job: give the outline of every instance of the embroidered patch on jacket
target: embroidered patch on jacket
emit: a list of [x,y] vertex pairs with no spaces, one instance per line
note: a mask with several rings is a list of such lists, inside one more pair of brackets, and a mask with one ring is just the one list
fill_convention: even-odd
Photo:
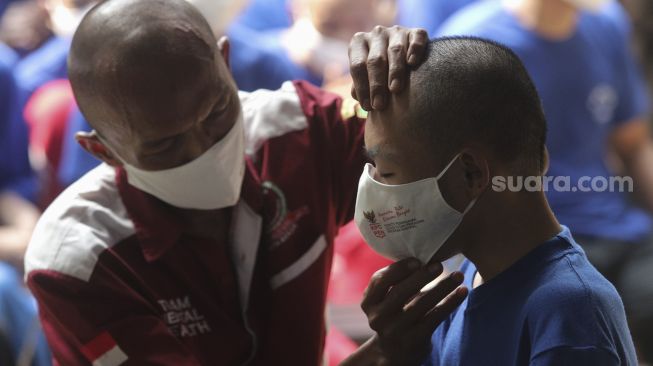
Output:
[[298,227],[298,222],[304,217],[310,213],[310,209],[306,205],[294,210],[289,211],[284,193],[280,188],[270,181],[264,181],[262,185],[265,193],[271,192],[276,197],[276,210],[274,215],[271,219],[267,229],[271,239],[270,250],[286,242],[296,231]]

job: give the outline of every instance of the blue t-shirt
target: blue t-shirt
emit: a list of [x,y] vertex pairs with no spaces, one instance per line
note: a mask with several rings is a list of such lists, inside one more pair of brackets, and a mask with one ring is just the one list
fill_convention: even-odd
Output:
[[280,30],[257,32],[245,27],[234,25],[229,29],[229,37],[232,45],[230,61],[231,71],[239,89],[243,91],[252,91],[260,89],[277,90],[285,81],[294,80],[306,80],[316,85],[322,85],[322,77],[315,76],[305,68],[294,63],[289,57],[286,50],[280,42]]
[[429,35],[434,35],[442,24],[452,15],[460,9],[479,0],[399,0],[397,4],[397,23],[403,26],[413,28],[417,27],[426,29]]
[[438,327],[432,337],[433,353],[425,365],[434,366],[473,365],[498,366],[537,365],[612,366],[622,365],[637,366],[637,361],[622,302],[616,290],[589,262],[583,251],[574,241],[568,229],[564,226],[562,232],[555,237],[539,246],[499,275],[474,289],[472,283],[477,271],[473,264],[467,260],[462,267],[466,286],[471,289],[468,297],[454,313]]
[[[597,14],[581,12],[575,33],[566,41],[550,41],[522,27],[514,15],[506,11],[501,1],[483,1],[465,8],[449,19],[440,30],[439,35],[472,35],[494,40],[509,47],[519,55],[533,79],[542,99],[548,125],[547,145],[550,155],[550,168],[547,174],[551,177],[570,177],[567,192],[555,192],[553,184],[549,184],[547,195],[556,216],[576,234],[627,241],[640,241],[651,233],[651,218],[643,211],[629,204],[625,193],[615,191],[573,192],[581,177],[609,177],[613,175],[605,164],[609,134],[621,124],[646,115],[648,109],[647,94],[643,79],[628,48],[629,23],[623,8],[616,1],[607,5]],[[581,180],[582,190],[592,186]],[[595,184],[600,189],[603,183],[597,179]],[[559,181],[563,189],[566,183]]]
[[20,195],[26,199],[35,201],[37,192],[37,184],[36,177],[31,168],[28,157],[28,131],[27,126],[22,117],[22,109],[20,108],[18,90],[11,70],[14,60],[9,52],[3,53],[8,57],[0,57],[0,192],[11,191]]
[[290,8],[287,0],[251,0],[249,4],[237,18],[233,23],[239,26],[243,26],[253,30],[262,31],[274,29],[286,28],[292,25]]
[[67,78],[67,59],[70,47],[71,39],[53,36],[40,47],[18,62],[14,71],[17,83],[20,91],[23,104],[26,103],[30,96],[40,87],[46,83],[53,80]]

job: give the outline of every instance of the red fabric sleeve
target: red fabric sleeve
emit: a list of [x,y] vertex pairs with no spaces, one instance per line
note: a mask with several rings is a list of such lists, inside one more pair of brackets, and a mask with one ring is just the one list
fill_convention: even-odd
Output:
[[324,140],[320,142],[329,148],[322,152],[319,158],[319,163],[323,169],[330,169],[333,178],[332,182],[335,202],[337,206],[337,226],[342,226],[353,218],[358,182],[364,166],[367,160],[364,150],[364,129],[365,119],[361,117],[361,113],[356,113],[360,109],[353,99],[344,101],[338,96],[320,89],[303,80],[294,82],[304,113],[309,121],[310,129],[320,131],[312,135]]
[[200,365],[199,361],[193,357],[189,349],[171,334],[155,308],[140,299],[136,293],[125,292],[124,287],[117,287],[121,280],[115,279],[116,284],[112,284],[110,278],[104,283],[90,283],[53,271],[39,270],[29,273],[27,283],[38,302],[41,321],[56,364],[70,366],[91,365],[93,361],[104,356],[108,361],[102,365],[122,365],[126,366],[159,365]]

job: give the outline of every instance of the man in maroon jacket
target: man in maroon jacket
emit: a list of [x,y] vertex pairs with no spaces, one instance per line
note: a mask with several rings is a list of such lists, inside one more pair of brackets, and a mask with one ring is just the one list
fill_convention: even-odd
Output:
[[[41,319],[58,365],[85,365],[317,365],[321,364],[325,331],[325,298],[330,269],[333,239],[339,227],[351,218],[357,183],[363,164],[363,120],[353,104],[343,104],[341,99],[302,82],[287,83],[279,90],[239,94],[228,68],[229,43],[224,38],[217,44],[207,23],[193,7],[182,0],[108,0],[91,10],[82,22],[74,38],[69,59],[69,75],[80,109],[95,131],[77,136],[82,147],[105,162],[66,190],[44,214],[35,232],[26,257],[27,283],[39,302]],[[358,96],[367,108],[384,106],[389,90],[399,90],[407,64],[417,64],[428,38],[423,31],[379,28],[369,34],[359,34],[352,44],[352,62]]]

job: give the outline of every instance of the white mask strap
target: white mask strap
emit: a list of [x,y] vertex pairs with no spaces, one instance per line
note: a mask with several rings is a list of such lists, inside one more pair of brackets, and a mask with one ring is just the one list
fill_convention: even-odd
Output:
[[462,214],[465,215],[469,212],[469,211],[474,205],[477,202],[478,198],[478,196],[471,201],[470,202],[464,210]]
[[441,172],[435,179],[438,180],[444,175],[456,160],[460,155],[460,153],[459,153],[449,162]]

